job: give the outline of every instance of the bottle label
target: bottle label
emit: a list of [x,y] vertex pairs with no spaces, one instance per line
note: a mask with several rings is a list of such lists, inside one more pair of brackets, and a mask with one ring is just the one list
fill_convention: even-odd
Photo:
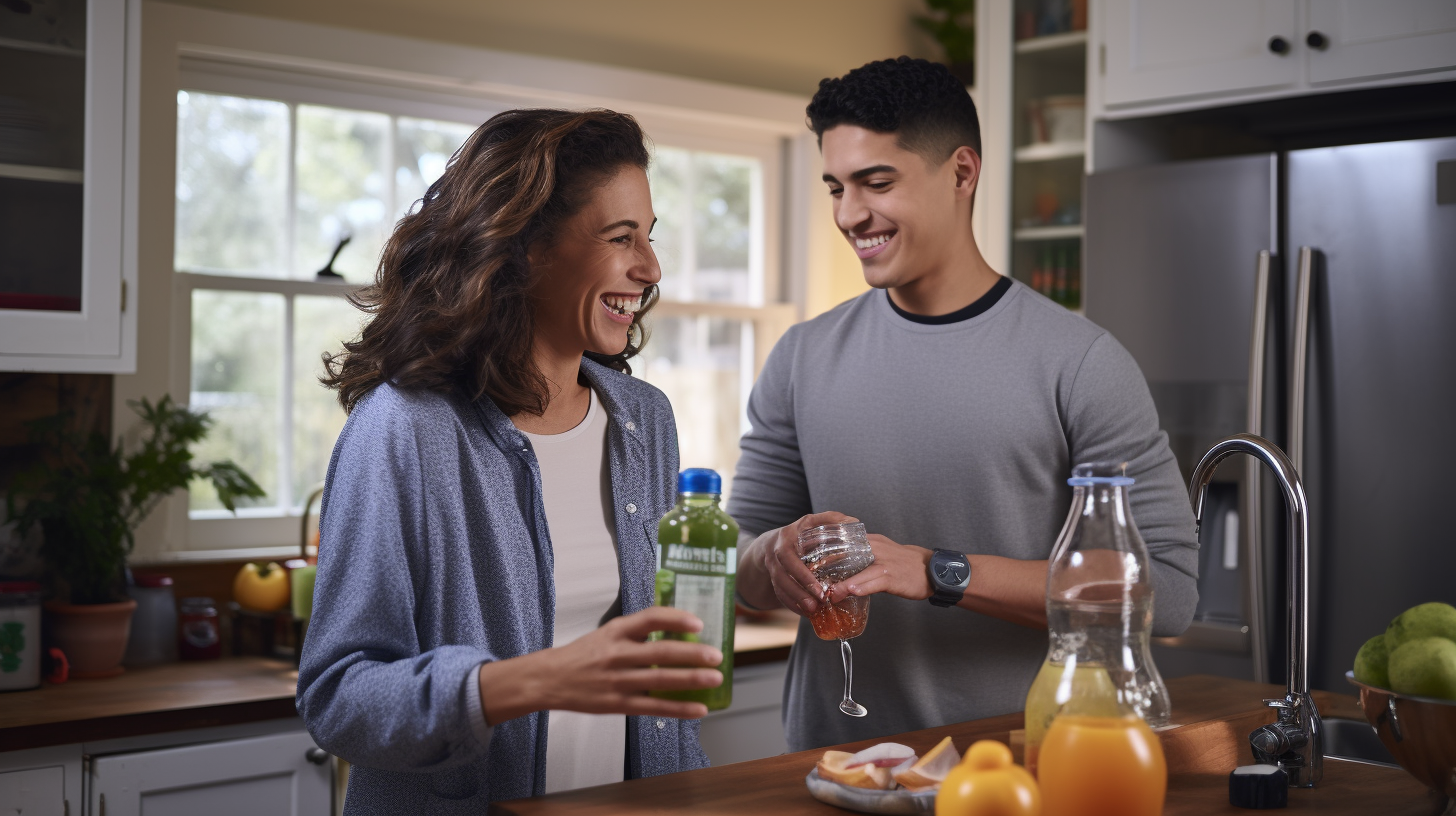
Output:
[[693,613],[702,621],[704,626],[698,637],[700,642],[723,650],[724,616],[728,582],[726,577],[689,574],[677,574],[675,582],[673,607]]
[[667,544],[663,564],[663,568],[679,573],[698,573],[714,575],[734,575],[736,571],[736,547],[721,549],[702,547],[695,547],[683,544]]

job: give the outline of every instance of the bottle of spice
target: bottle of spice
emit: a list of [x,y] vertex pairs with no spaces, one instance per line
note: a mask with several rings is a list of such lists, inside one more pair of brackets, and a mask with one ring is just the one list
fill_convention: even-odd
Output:
[[209,597],[190,597],[182,599],[179,617],[180,621],[178,645],[179,656],[185,660],[201,660],[216,659],[221,656],[221,641],[219,627],[219,617],[214,600]]
[[41,681],[41,585],[35,582],[18,581],[14,582],[0,582],[0,691],[37,688]]
[[128,666],[152,665],[177,661],[178,652],[178,616],[172,578],[164,575],[137,573],[134,577],[134,585],[128,587],[128,595],[138,603],[132,617],[131,630],[124,662]]

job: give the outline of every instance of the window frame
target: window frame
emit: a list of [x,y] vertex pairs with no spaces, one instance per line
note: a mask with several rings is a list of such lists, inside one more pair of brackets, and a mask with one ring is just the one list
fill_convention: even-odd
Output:
[[[770,130],[726,126],[722,123],[663,110],[638,111],[623,107],[639,117],[655,144],[689,150],[757,158],[762,169],[756,234],[761,237],[760,268],[750,272],[761,279],[759,303],[745,304],[661,300],[652,315],[667,317],[718,317],[744,321],[752,330],[753,370],[743,372],[744,386],[752,385],[777,339],[797,320],[802,308],[790,300],[800,286],[793,286],[782,272],[790,257],[788,247],[795,198],[789,184],[795,153],[792,139]],[[172,99],[173,133],[176,137],[176,93],[183,90],[280,101],[290,105],[289,207],[291,212],[297,105],[304,104],[383,113],[389,115],[459,122],[481,122],[503,110],[534,102],[444,91],[437,88],[371,82],[361,77],[339,76],[313,65],[306,68],[206,49],[183,48]],[[179,270],[175,268],[175,231],[168,259],[172,282],[170,392],[179,395],[191,393],[192,293],[198,289],[276,293],[286,298],[282,399],[284,412],[291,412],[293,399],[292,364],[293,298],[298,295],[346,296],[364,284],[320,283],[300,278],[271,278]],[[173,560],[288,557],[299,553],[300,507],[241,509],[236,516],[218,511],[189,512],[185,494],[171,500],[170,518],[181,526],[182,537],[166,555]],[[291,458],[291,436],[285,433],[282,454]]]

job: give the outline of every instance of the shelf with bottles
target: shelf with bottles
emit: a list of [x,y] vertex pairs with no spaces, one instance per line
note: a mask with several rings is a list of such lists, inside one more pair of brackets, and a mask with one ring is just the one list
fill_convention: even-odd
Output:
[[1085,45],[1088,25],[1088,0],[1014,0],[1014,36],[1017,53],[1063,48],[1080,43]]
[[1082,301],[1081,243],[1079,236],[1051,240],[1019,241],[1013,250],[1014,277],[1034,290],[1070,310],[1080,312]]

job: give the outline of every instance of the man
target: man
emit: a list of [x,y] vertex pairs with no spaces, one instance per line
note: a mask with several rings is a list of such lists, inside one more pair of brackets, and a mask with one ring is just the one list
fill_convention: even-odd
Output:
[[[1017,711],[1046,654],[1045,591],[1048,558],[1070,503],[1070,468],[1080,462],[1126,462],[1134,518],[1152,556],[1156,634],[1172,636],[1188,626],[1196,603],[1197,546],[1190,504],[1144,379],[1128,353],[1107,332],[991,269],[978,251],[970,220],[981,165],[978,115],[963,87],[940,65],[905,57],[870,64],[823,83],[808,108],[809,125],[819,137],[836,224],[859,255],[870,291],[790,330],[774,349],[749,399],[750,434],[745,435],[728,510],[745,531],[737,583],[742,601],[758,609],[783,606],[806,615],[818,608],[816,584],[793,550],[798,531],[848,514],[866,523],[877,561],[835,594],[874,595],[867,630],[856,642],[855,696],[870,712],[858,720],[838,712],[842,675],[837,643],[818,640],[805,620],[789,661],[784,714],[789,750],[800,750]],[[935,585],[929,565],[936,549],[954,551],[939,560],[967,562],[970,575],[963,587]]]

